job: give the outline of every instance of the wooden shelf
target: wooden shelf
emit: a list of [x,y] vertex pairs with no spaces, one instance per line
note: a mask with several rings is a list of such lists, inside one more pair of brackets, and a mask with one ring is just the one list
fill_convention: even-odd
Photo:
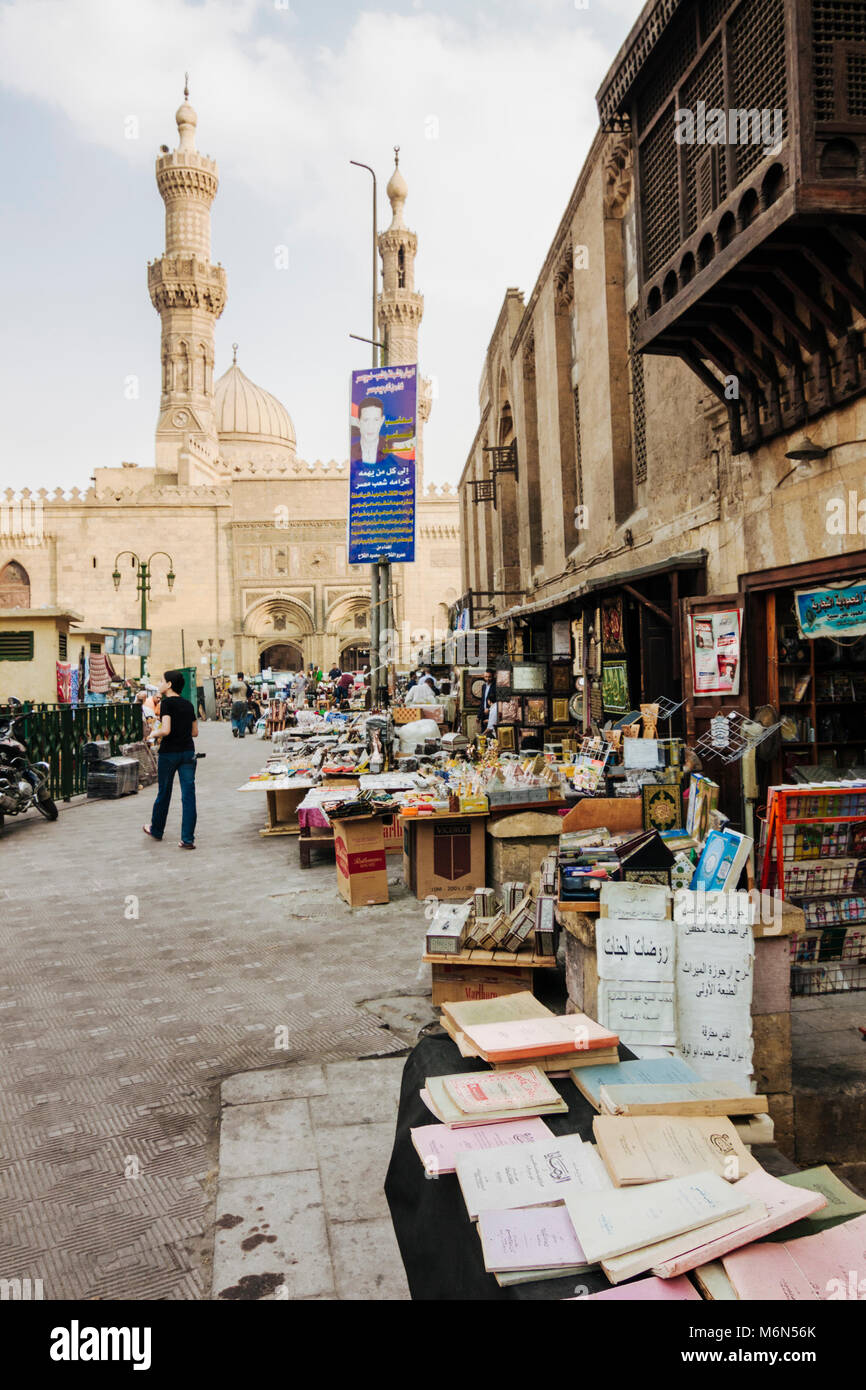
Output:
[[432,954],[425,952],[422,956],[422,962],[439,965],[478,966],[518,966],[526,968],[557,968],[556,956],[538,955],[533,951],[513,952],[502,950],[491,950],[474,949],[468,952],[449,955]]

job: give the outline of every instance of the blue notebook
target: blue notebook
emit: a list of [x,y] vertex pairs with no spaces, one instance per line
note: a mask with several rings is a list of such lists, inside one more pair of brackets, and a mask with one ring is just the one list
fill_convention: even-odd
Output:
[[579,1090],[596,1110],[600,1110],[600,1089],[602,1085],[645,1084],[683,1084],[701,1080],[700,1074],[678,1057],[657,1058],[629,1060],[620,1062],[575,1068],[571,1070],[571,1076]]

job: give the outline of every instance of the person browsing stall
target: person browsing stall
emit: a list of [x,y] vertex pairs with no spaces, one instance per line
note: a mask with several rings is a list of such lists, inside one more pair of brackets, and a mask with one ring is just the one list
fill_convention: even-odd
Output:
[[195,785],[196,757],[194,739],[198,737],[198,723],[194,707],[183,695],[185,676],[183,670],[166,671],[159,689],[161,699],[160,722],[155,735],[159,746],[158,763],[158,793],[153,805],[150,825],[141,827],[145,834],[156,840],[162,840],[176,773],[180,781],[182,804],[182,821],[180,849],[193,849],[197,817]]

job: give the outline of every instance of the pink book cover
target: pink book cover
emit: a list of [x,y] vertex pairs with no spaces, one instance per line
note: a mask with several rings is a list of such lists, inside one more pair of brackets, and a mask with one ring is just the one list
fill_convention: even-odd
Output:
[[552,1136],[548,1127],[540,1117],[521,1120],[507,1120],[460,1129],[453,1129],[442,1123],[413,1128],[411,1132],[413,1143],[426,1169],[443,1175],[456,1172],[456,1157],[458,1153],[542,1141]]
[[479,1113],[489,1110],[500,1110],[508,1108],[527,1108],[532,1105],[559,1101],[559,1096],[544,1074],[535,1067],[523,1070],[483,1073],[472,1073],[445,1077],[442,1084],[451,1099],[464,1114]]
[[724,1257],[725,1270],[740,1300],[801,1301],[833,1301],[850,1298],[861,1299],[866,1295],[866,1214],[824,1231],[787,1242],[752,1245]]
[[654,1273],[664,1278],[675,1277],[750,1243],[785,1226],[812,1214],[826,1205],[826,1199],[819,1193],[785,1184],[762,1169],[747,1174],[735,1186],[766,1206],[766,1216],[715,1239],[704,1240],[702,1244],[653,1266]]
[[701,1296],[685,1276],[673,1279],[663,1279],[655,1277],[646,1277],[599,1292],[567,1301],[581,1301],[585,1299],[603,1301],[628,1301],[667,1300],[680,1301],[693,1300],[702,1301]]
[[525,1055],[550,1055],[560,1052],[572,1052],[615,1046],[618,1042],[618,1036],[585,1015],[580,1014],[567,1017],[531,1018],[504,1023],[486,1023],[464,1026],[463,1033],[480,1051],[492,1058]]

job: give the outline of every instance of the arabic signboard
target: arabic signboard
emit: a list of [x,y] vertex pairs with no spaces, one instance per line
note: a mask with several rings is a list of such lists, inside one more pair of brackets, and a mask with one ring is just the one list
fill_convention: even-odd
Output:
[[352,374],[352,436],[350,458],[350,490],[348,528],[349,564],[369,563],[384,559],[394,562],[410,562],[415,560],[415,492],[417,368],[416,364],[360,370]]
[[820,637],[856,636],[866,634],[866,579],[859,579],[845,585],[795,592],[795,607],[798,626],[802,637],[813,640]]

